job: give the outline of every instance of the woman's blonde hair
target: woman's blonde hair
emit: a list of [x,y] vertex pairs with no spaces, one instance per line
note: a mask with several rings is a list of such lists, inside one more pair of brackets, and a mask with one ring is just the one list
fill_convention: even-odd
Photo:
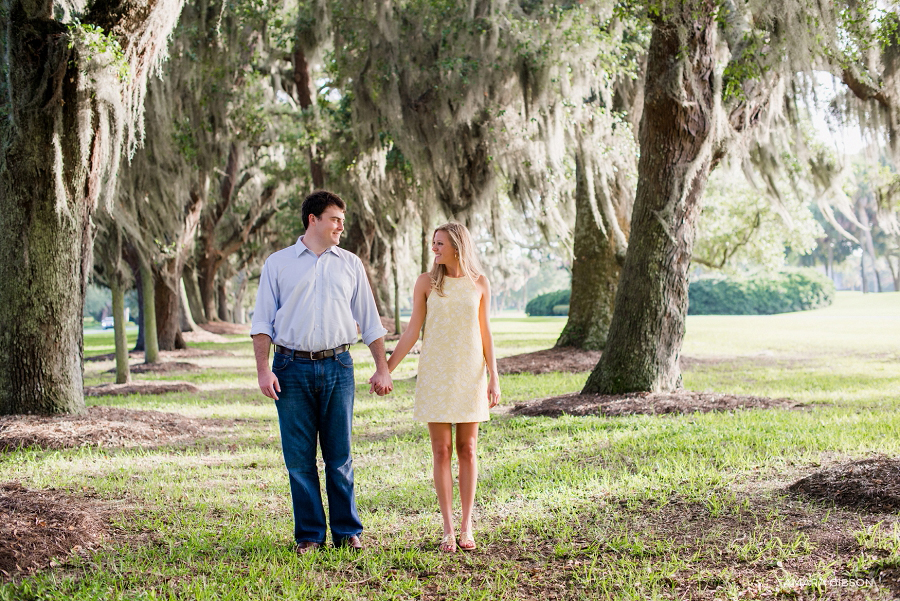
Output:
[[[474,243],[468,229],[460,223],[451,222],[439,226],[435,229],[432,238],[433,240],[435,234],[440,231],[446,232],[454,249],[457,253],[460,267],[463,277],[468,277],[475,283],[483,273],[483,268],[478,258]],[[446,267],[442,264],[435,263],[430,272],[432,287],[440,296],[444,296],[443,286],[446,275]]]

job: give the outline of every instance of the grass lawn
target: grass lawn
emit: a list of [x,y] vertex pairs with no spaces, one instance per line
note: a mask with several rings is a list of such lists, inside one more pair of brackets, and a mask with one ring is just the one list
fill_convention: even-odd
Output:
[[[900,589],[885,578],[900,578],[900,530],[896,514],[866,514],[790,496],[785,488],[800,477],[841,462],[879,455],[900,456],[900,293],[873,295],[841,293],[832,307],[807,313],[749,317],[691,316],[687,322],[685,387],[695,390],[790,398],[809,404],[801,411],[768,410],[675,416],[533,418],[509,416],[501,409],[481,429],[476,524],[478,552],[439,555],[440,519],[431,482],[427,430],[411,420],[416,360],[408,358],[395,374],[395,393],[384,398],[366,394],[373,362],[362,344],[353,348],[357,382],[354,445],[357,495],[367,549],[359,555],[336,549],[299,557],[291,549],[292,520],[274,407],[258,393],[249,339],[197,346],[227,349],[230,355],[184,359],[204,366],[204,372],[139,377],[188,380],[199,386],[201,393],[90,399],[88,403],[173,412],[194,418],[235,420],[231,428],[182,444],[135,448],[28,449],[0,454],[0,482],[18,481],[28,489],[54,489],[120,506],[102,550],[88,557],[72,556],[61,564],[19,582],[0,585],[1,599],[594,599],[893,598]],[[565,322],[556,318],[498,318],[492,322],[499,357],[551,347]],[[588,374],[508,375],[501,380],[504,404],[579,390]],[[86,385],[113,381],[112,361],[86,363]],[[86,335],[86,356],[112,352],[112,331]]]

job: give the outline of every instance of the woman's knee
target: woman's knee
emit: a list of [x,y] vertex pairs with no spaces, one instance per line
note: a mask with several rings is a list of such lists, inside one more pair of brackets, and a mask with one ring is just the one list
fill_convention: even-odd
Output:
[[434,462],[437,464],[449,464],[452,458],[452,445],[449,443],[432,444],[432,450]]
[[458,440],[456,444],[456,449],[459,461],[462,462],[472,462],[476,460],[477,456],[477,445],[475,439],[466,439],[464,440]]

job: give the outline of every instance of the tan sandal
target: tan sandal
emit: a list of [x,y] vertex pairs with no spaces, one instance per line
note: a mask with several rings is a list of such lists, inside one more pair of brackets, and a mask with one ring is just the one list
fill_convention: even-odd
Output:
[[459,548],[465,551],[471,551],[477,548],[473,535],[469,532],[461,531],[459,539]]
[[444,553],[454,553],[457,551],[457,547],[455,539],[453,534],[444,535],[440,542],[439,546],[439,550]]

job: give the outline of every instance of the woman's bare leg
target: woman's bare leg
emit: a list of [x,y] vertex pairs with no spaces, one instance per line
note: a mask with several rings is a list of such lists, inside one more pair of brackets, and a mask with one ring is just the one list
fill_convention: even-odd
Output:
[[452,447],[452,425],[448,423],[428,423],[433,457],[433,478],[443,522],[443,531],[445,536],[454,536],[454,529],[452,515],[453,481],[451,469]]
[[[473,529],[472,516],[478,476],[477,455],[477,441],[479,422],[459,423],[456,427],[456,447],[459,466],[459,483],[462,511],[461,532],[472,533]],[[468,545],[465,541],[461,541],[461,548],[474,548],[474,543]]]

